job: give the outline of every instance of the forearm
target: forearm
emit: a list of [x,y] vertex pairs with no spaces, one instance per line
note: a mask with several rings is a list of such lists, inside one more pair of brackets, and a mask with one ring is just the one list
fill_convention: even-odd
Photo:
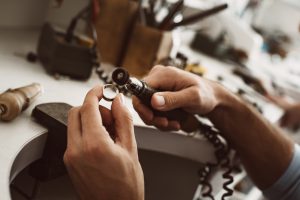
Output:
[[284,172],[287,168],[292,158],[293,152],[293,142],[276,127],[267,122],[258,112],[244,104],[241,100],[228,92],[224,92],[220,97],[220,102],[216,108],[208,115],[210,119],[221,132],[229,143],[238,153],[246,170],[256,185],[261,189],[263,189],[273,184]]

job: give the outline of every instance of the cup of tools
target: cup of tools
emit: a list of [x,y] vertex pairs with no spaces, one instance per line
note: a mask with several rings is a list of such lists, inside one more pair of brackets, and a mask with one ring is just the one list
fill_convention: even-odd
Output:
[[142,77],[150,71],[153,66],[157,61],[169,56],[172,48],[172,34],[166,31],[162,31],[139,23],[137,23],[133,30],[122,61],[122,66],[128,70],[131,75],[138,77]]
[[[156,62],[161,59],[169,56],[172,48],[172,36],[171,32],[158,28],[155,24],[150,23],[149,16],[145,16],[144,9],[141,4],[135,1],[113,0],[108,1],[100,1],[101,11],[96,22],[96,28],[99,36],[98,47],[101,55],[102,61],[120,67],[126,68],[132,76],[141,77],[147,74]],[[154,13],[152,19],[154,18]]]

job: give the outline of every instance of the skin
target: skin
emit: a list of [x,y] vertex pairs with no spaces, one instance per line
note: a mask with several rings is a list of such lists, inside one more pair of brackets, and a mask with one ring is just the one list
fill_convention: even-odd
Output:
[[[192,114],[199,114],[208,117],[212,122],[220,131],[222,135],[238,153],[246,170],[254,182],[260,189],[264,189],[272,185],[284,172],[287,168],[292,158],[293,152],[293,142],[278,129],[265,120],[258,112],[249,107],[241,100],[218,84],[201,78],[197,76],[172,67],[155,66],[146,78],[144,79],[149,86],[158,89],[167,91],[169,92],[160,92],[153,95],[151,102],[153,108],[158,110],[167,111],[176,108],[181,108]],[[165,130],[176,130],[180,128],[180,124],[175,122],[171,122],[167,119],[154,116],[152,111],[141,103],[137,98],[133,98],[133,104],[142,119],[149,125],[153,125]]]
[[294,130],[295,130],[299,129],[300,123],[300,104],[298,103],[299,104],[294,104],[289,106],[285,109],[285,113],[281,119],[280,121],[280,125],[284,127],[290,128]]
[[[192,114],[197,114],[207,116],[221,132],[223,136],[238,153],[248,173],[256,185],[261,189],[265,189],[274,183],[286,170],[292,158],[293,152],[293,142],[278,129],[270,124],[256,111],[244,104],[241,100],[218,84],[198,77],[190,73],[171,67],[156,66],[151,71],[148,76],[144,79],[149,86],[166,92],[160,92],[153,95],[151,102],[153,108],[164,111],[180,108]],[[144,185],[143,174],[138,159],[136,142],[134,137],[132,117],[126,107],[122,103],[122,97],[118,96],[113,102],[111,111],[99,106],[99,101],[102,97],[102,87],[97,86],[88,93],[82,106],[72,109],[69,114],[68,133],[68,143],[64,158],[71,179],[81,199],[101,199],[118,200],[116,199],[144,200]],[[133,96],[133,106],[146,124],[155,126],[164,130],[180,130],[180,123],[176,121],[171,121],[166,118],[155,116],[152,111]]]
[[292,129],[292,130],[296,130],[299,129],[300,123],[300,103],[292,103],[281,97],[268,96],[268,97],[271,101],[275,103],[284,110],[284,115],[281,117],[280,122],[280,126]]
[[103,107],[99,106],[99,101],[102,97],[102,86],[97,86],[88,92],[82,106],[74,108],[69,112],[68,123],[68,138],[67,149],[64,156],[64,161],[72,181],[78,193],[80,199],[93,200],[118,200],[122,199],[139,200],[144,200],[144,184],[143,173],[138,158],[137,147],[134,133],[132,117],[130,113],[124,104],[122,95],[117,96],[113,102],[111,111]]

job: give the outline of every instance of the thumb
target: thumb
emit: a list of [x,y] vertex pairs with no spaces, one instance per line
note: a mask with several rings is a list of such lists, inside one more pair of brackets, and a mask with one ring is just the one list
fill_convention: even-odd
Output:
[[114,100],[112,104],[112,114],[114,121],[116,137],[116,143],[129,150],[130,151],[136,149],[136,144],[134,132],[133,119],[131,114],[125,104],[125,100],[123,94],[119,94]]
[[151,104],[153,108],[158,110],[165,111],[174,110],[172,109],[188,107],[190,103],[194,98],[193,99],[192,91],[189,89],[185,89],[183,90],[182,90],[174,92],[158,92],[153,95],[151,100]]

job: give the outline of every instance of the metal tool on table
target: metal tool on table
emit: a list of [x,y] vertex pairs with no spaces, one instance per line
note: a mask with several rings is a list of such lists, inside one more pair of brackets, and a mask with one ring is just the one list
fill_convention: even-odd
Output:
[[37,83],[33,83],[33,84],[18,88],[14,89],[9,89],[5,92],[1,94],[0,95],[0,119],[4,121],[10,121],[14,119],[23,111],[29,107],[29,106],[36,98],[42,91],[42,87],[41,85]]

